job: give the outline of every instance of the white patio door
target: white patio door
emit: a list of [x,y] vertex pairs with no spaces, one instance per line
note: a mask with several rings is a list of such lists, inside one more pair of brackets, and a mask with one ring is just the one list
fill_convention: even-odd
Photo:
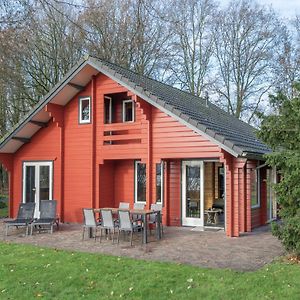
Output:
[[38,218],[40,213],[40,200],[52,200],[53,192],[52,188],[53,168],[53,163],[49,161],[44,162],[23,162],[23,203],[36,202],[34,218]]
[[204,226],[204,165],[202,161],[183,161],[182,164],[182,225],[187,226]]

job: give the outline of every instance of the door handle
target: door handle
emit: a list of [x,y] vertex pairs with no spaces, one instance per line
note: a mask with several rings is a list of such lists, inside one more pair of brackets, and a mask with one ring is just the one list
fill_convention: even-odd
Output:
[[36,188],[35,187],[31,190],[35,192],[36,192]]

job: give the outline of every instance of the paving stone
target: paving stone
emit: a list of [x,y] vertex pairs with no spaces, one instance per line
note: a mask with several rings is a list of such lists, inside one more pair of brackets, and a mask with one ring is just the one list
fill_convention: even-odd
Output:
[[[271,233],[268,226],[261,227],[253,232],[245,234],[238,238],[232,238],[226,237],[224,231],[192,231],[192,228],[184,227],[164,227],[164,232],[163,239],[159,241],[156,240],[154,234],[150,236],[148,245],[141,245],[141,233],[134,235],[133,247],[130,247],[129,242],[125,241],[121,237],[120,244],[112,244],[111,240],[103,239],[100,244],[98,238],[96,242],[88,237],[82,242],[82,229],[80,225],[76,224],[61,224],[59,230],[54,232],[52,235],[46,232],[39,233],[35,232],[33,236],[24,236],[24,229],[10,229],[8,238],[3,236],[3,239],[14,243],[31,244],[43,247],[48,247],[76,251],[108,254],[118,256],[125,256],[133,258],[158,261],[165,261],[178,263],[189,264],[201,267],[214,268],[227,268],[239,271],[253,271],[271,262],[278,257],[285,254],[281,244]],[[0,221],[0,229],[4,229],[3,221]]]

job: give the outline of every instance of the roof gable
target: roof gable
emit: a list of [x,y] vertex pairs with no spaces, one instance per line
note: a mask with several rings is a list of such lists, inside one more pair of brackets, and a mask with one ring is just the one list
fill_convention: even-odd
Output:
[[[0,142],[0,152],[16,152],[14,151],[7,151],[7,149],[17,150],[22,144],[20,141],[12,140],[13,137],[18,137],[22,128],[27,127],[31,120],[40,121],[39,117],[43,112],[43,108],[48,102],[64,105],[78,92],[78,88],[82,85],[86,85],[92,76],[100,72],[111,78],[148,102],[159,109],[170,115],[196,132],[204,136],[234,156],[245,156],[254,155],[261,156],[270,151],[268,147],[256,138],[253,127],[239,120],[211,103],[207,103],[202,99],[193,95],[173,87],[140,75],[116,65],[93,57],[89,57],[78,64],[39,102],[28,115],[7,134]],[[20,144],[7,147],[7,143],[12,144],[12,142]]]

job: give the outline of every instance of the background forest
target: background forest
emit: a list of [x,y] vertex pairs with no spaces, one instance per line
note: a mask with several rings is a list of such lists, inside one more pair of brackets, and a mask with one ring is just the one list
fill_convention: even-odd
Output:
[[[291,87],[299,77],[300,67],[300,16],[290,20],[283,19],[269,7],[250,0],[234,0],[225,6],[213,0],[65,0],[0,0],[0,133],[1,137],[29,111],[64,75],[78,60],[88,54],[108,60],[142,74],[175,86],[199,96],[206,97],[233,115],[255,126],[259,126],[261,114],[269,114],[268,95],[280,90],[289,97],[293,97],[295,92]],[[0,167],[0,195],[7,182],[6,173]]]

